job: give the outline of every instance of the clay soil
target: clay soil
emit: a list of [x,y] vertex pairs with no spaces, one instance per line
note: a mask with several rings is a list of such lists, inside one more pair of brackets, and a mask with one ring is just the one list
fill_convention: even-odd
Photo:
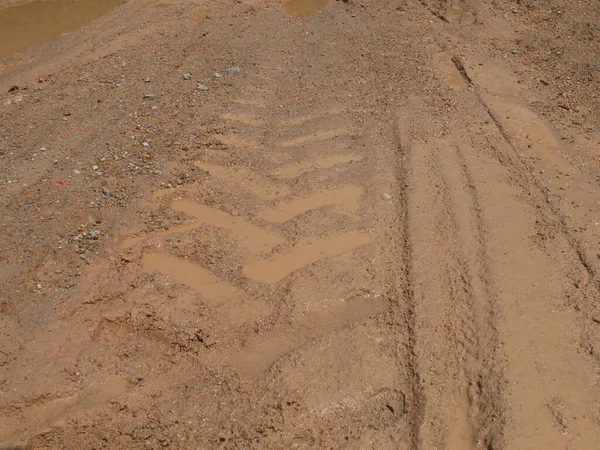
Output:
[[0,61],[0,449],[278,449],[297,448],[501,450],[600,449],[600,1],[499,0],[305,1],[128,0],[87,25]]

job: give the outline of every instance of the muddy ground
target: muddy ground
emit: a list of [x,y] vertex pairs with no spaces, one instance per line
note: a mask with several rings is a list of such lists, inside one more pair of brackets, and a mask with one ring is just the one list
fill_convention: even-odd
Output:
[[80,29],[0,60],[0,202],[0,449],[59,449],[338,448],[361,449],[600,449],[600,130],[600,4],[596,0],[564,1],[388,0],[283,2],[270,0],[128,1]]

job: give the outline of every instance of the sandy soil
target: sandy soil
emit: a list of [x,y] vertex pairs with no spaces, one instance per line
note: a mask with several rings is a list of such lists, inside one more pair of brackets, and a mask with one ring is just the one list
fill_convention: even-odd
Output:
[[282,3],[278,1],[130,0],[85,27],[0,62],[0,200],[2,204],[0,250],[0,449],[319,448],[378,449],[600,449],[600,183],[600,4],[595,0],[514,1],[432,0]]

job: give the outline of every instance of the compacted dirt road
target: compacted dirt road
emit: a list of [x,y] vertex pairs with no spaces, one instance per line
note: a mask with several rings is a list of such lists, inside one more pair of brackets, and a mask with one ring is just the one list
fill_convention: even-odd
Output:
[[568,2],[445,0],[370,1],[159,1],[130,0],[81,29],[0,61],[0,200],[2,204],[0,247],[0,449],[268,448],[439,449],[600,449],[600,234],[600,123],[600,6],[597,1]]

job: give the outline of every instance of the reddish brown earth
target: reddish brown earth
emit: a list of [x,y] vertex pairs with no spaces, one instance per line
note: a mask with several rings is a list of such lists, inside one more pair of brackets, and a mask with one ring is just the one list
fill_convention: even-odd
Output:
[[0,449],[318,448],[381,449],[582,449],[600,449],[600,113],[600,4],[595,0],[514,1],[434,0],[326,2],[232,1],[130,0],[82,28],[0,60],[0,203]]

